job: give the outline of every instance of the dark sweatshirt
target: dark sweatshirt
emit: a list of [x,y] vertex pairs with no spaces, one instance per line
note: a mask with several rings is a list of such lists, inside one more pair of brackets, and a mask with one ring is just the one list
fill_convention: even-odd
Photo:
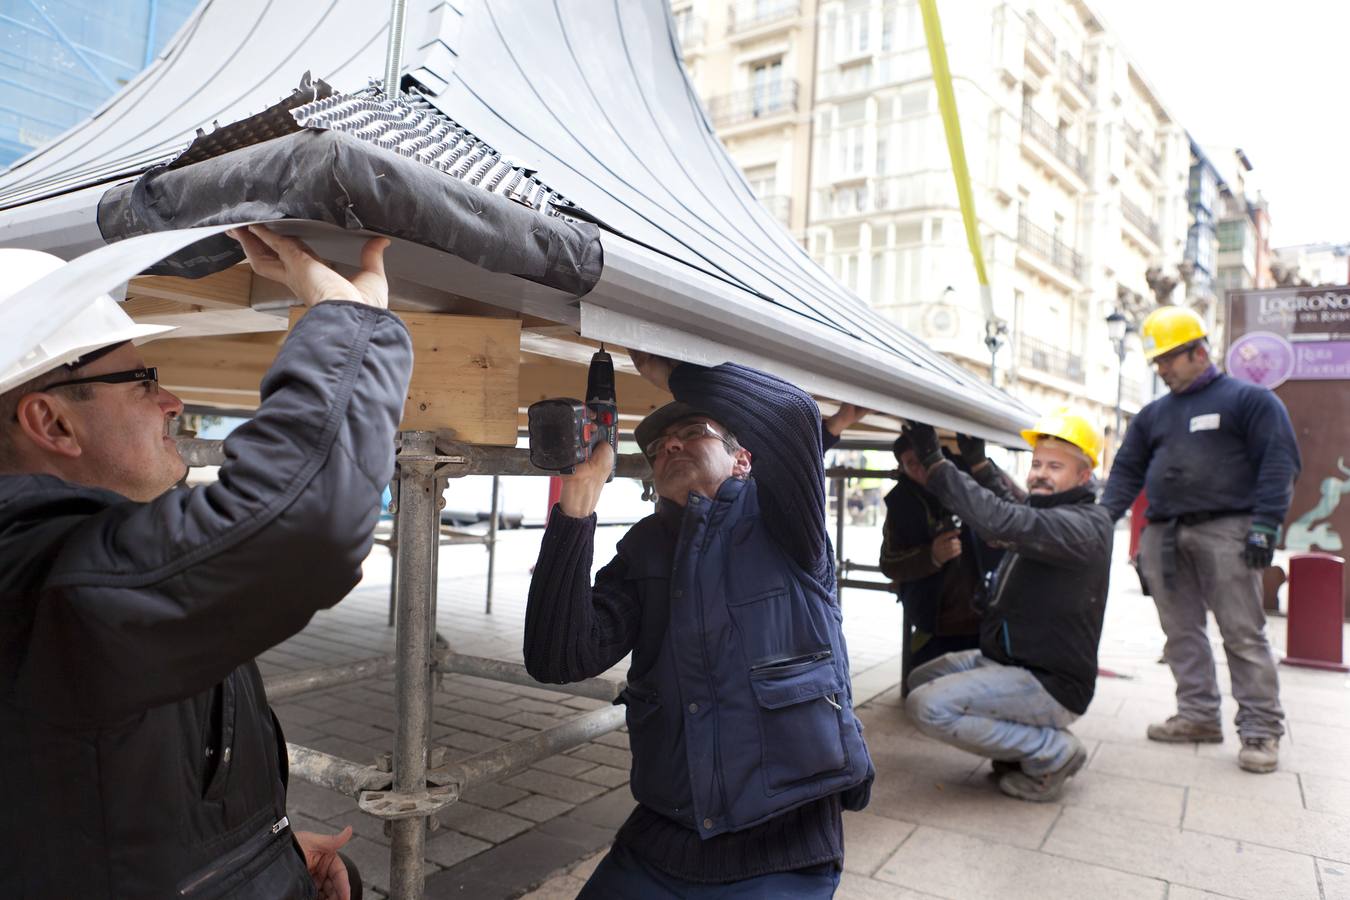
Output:
[[1269,390],[1220,374],[1198,390],[1161,396],[1144,407],[1128,428],[1115,460],[1101,502],[1115,519],[1123,515],[1143,488],[1149,500],[1147,519],[1162,522],[1190,513],[1250,513],[1256,521],[1273,526],[1282,524],[1292,498],[1293,484],[1302,466],[1293,428],[1283,403]]

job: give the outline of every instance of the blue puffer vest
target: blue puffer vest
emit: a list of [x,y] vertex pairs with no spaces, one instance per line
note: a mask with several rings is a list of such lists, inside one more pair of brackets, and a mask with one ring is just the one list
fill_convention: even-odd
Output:
[[[749,827],[822,796],[844,791],[844,807],[857,810],[866,805],[873,770],[852,705],[847,652],[841,628],[842,614],[832,592],[815,581],[775,543],[761,521],[755,481],[727,480],[714,501],[692,494],[680,520],[677,542],[658,513],[637,524],[618,545],[636,594],[644,599],[669,596],[669,618],[656,660],[635,655],[624,697],[633,761],[631,789],[638,802],[696,830],[704,838]],[[663,608],[664,603],[644,603],[644,609]]]

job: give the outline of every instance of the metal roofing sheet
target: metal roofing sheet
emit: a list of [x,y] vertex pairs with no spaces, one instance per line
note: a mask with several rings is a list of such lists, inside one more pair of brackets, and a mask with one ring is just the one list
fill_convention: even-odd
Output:
[[[909,409],[918,401],[913,384],[936,385],[927,403],[941,411],[952,394],[1003,435],[1030,421],[1030,411],[876,314],[823,271],[759,203],[718,140],[687,78],[664,0],[466,0],[409,2],[405,67],[436,107],[597,218],[607,230],[674,262],[671,273],[693,268],[762,305],[763,316],[797,318],[845,360],[856,357],[859,368],[878,351],[923,377],[896,381]],[[206,0],[157,62],[87,121],[20,162],[0,179],[0,234],[23,212],[14,207],[134,175],[181,152],[202,126],[241,119],[277,103],[309,71],[345,93],[358,90],[383,69],[387,19],[385,4],[359,0],[299,4],[270,0]]]

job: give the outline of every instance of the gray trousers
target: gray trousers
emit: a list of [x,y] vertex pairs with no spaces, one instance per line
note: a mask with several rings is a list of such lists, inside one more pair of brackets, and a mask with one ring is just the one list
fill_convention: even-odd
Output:
[[1207,631],[1206,610],[1213,613],[1221,634],[1231,676],[1231,690],[1238,707],[1235,724],[1242,737],[1278,737],[1284,733],[1276,666],[1266,633],[1260,573],[1245,566],[1241,553],[1251,517],[1231,516],[1177,529],[1176,570],[1170,585],[1165,581],[1162,563],[1164,525],[1149,525],[1142,534],[1139,565],[1154,598],[1166,640],[1164,654],[1176,681],[1177,713],[1184,718],[1201,722],[1220,721],[1220,697],[1213,654]]

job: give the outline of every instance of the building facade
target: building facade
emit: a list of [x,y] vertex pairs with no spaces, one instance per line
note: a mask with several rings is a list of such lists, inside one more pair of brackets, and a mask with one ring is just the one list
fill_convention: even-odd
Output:
[[1350,243],[1317,243],[1281,247],[1273,250],[1272,271],[1278,286],[1337,286],[1350,284]]
[[[791,231],[829,271],[867,303],[969,368],[995,380],[1039,409],[1067,403],[1084,408],[1108,428],[1113,422],[1121,367],[1105,319],[1117,309],[1137,323],[1159,301],[1185,302],[1184,276],[1192,219],[1188,203],[1191,144],[1186,132],[1089,5],[1078,0],[970,0],[942,6],[943,25],[998,327],[1006,329],[992,358],[986,340],[986,320],[959,210],[919,7],[915,0],[763,0],[728,5],[724,0],[672,0],[677,22],[702,22],[702,50],[684,49],[694,84],[714,113],[716,86],[752,84],[760,55],[723,49],[726,9],[777,10],[781,24],[773,53],[798,82],[792,130],[762,131],[762,142],[751,152],[737,126],[713,122],[761,196],[754,174],[776,150],[791,162],[796,186],[805,163],[810,191],[792,193]],[[1127,339],[1120,393],[1127,416],[1153,395],[1154,381],[1134,339]]]
[[145,68],[185,22],[198,0],[63,0],[59,3],[0,0],[0,69],[0,169],[90,116],[102,103]]

